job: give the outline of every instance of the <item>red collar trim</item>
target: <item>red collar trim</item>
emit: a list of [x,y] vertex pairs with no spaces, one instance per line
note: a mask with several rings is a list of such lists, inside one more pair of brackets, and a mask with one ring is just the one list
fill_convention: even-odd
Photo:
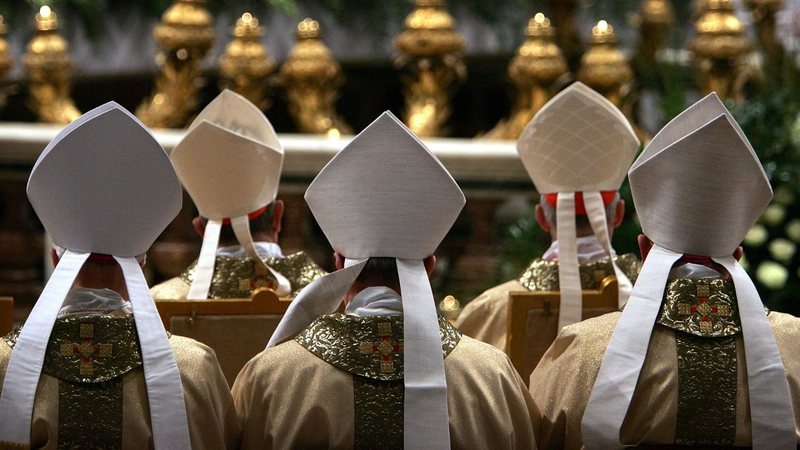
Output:
[[[583,200],[583,192],[575,192],[575,211],[576,215],[586,215],[586,209]],[[615,198],[617,191],[600,191],[604,206],[609,206]],[[557,207],[557,203],[558,193],[549,193],[545,195],[545,199],[553,208]]]
[[[248,220],[252,221],[253,220],[259,217],[265,213],[269,205],[265,205],[264,207],[258,209],[258,210],[248,213]],[[229,225],[231,224],[231,220],[230,218],[226,218],[222,220],[223,225]]]

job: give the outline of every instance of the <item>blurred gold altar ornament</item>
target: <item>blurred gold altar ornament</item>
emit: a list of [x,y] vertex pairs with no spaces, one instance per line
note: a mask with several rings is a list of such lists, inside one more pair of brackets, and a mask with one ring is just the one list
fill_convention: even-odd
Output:
[[30,93],[29,106],[37,115],[40,121],[46,123],[67,124],[82,115],[75,105],[71,97],[71,61],[68,42],[58,33],[59,27],[57,16],[49,6],[42,6],[35,17],[35,28],[33,37],[27,46],[26,52],[22,58],[22,62],[30,76],[29,95]]
[[640,37],[638,53],[645,63],[655,63],[657,54],[665,45],[670,29],[675,24],[675,15],[674,10],[669,0],[644,0],[636,17],[636,23],[639,29]]
[[624,55],[617,45],[616,35],[613,26],[605,20],[601,20],[592,29],[590,47],[581,60],[580,68],[577,75],[578,79],[603,95],[619,108],[623,108],[622,101],[633,78],[633,72]]
[[443,127],[452,112],[449,96],[452,90],[466,78],[466,68],[460,54],[464,46],[464,38],[455,31],[454,18],[446,11],[444,0],[416,0],[415,9],[405,18],[405,31],[396,37],[394,43],[401,55],[395,60],[395,66],[403,72],[401,78],[405,86],[404,91],[405,103],[404,120],[411,130],[419,136],[426,137],[439,136],[444,132]]
[[156,79],[154,92],[138,107],[136,114],[148,127],[175,128],[184,126],[198,104],[197,94],[201,86],[200,64],[215,40],[212,17],[204,5],[206,0],[177,0],[162,14],[161,23],[154,28],[154,38],[161,47],[156,61],[161,70]]
[[280,83],[285,89],[290,112],[299,130],[304,133],[325,134],[331,137],[338,137],[344,134],[352,134],[352,130],[335,112],[335,102],[338,96],[338,90],[343,83],[342,68],[333,58],[329,50],[322,41],[320,26],[316,20],[306,18],[299,23],[296,30],[296,43],[280,70]]
[[[13,58],[10,52],[7,37],[7,29],[3,18],[0,14],[0,79],[3,79],[12,67],[13,65]],[[16,85],[0,87],[0,108],[5,107],[7,99],[10,94],[16,91]]]
[[259,21],[251,13],[246,12],[237,21],[231,32],[232,39],[219,59],[219,66],[222,88],[228,88],[240,94],[256,105],[264,112],[269,106],[267,94],[269,80],[276,70],[276,64],[261,41],[263,34]]
[[13,59],[9,49],[7,38],[7,28],[3,18],[0,14],[0,78],[4,77],[13,65]]
[[510,117],[501,121],[483,137],[493,139],[517,139],[524,128],[537,112],[551,97],[554,82],[568,72],[565,58],[555,42],[555,30],[543,13],[537,13],[528,23],[525,32],[526,40],[518,49],[508,68],[508,73],[516,88],[516,94]]
[[723,99],[733,99],[738,101],[742,99],[742,87],[746,79],[746,72],[741,60],[750,50],[751,46],[744,26],[736,15],[732,0],[706,0],[702,6],[695,24],[696,35],[689,44],[689,48],[693,53],[700,72],[698,79],[701,93],[706,94],[714,91]]
[[744,0],[744,2],[751,10],[756,28],[756,34],[760,49],[763,53],[768,70],[779,70],[781,69],[785,53],[782,45],[776,37],[776,17],[778,12],[783,8],[784,0]]

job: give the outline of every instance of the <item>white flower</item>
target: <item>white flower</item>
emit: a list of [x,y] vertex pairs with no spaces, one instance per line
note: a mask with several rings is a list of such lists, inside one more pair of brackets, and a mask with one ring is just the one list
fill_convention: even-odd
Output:
[[766,261],[759,265],[756,271],[756,277],[763,285],[770,289],[776,290],[781,288],[785,285],[788,278],[788,270],[783,266],[773,261]]
[[744,243],[752,247],[759,247],[764,244],[768,237],[768,233],[766,229],[763,225],[756,224],[748,231],[744,238]]
[[796,242],[800,242],[800,219],[794,219],[788,223],[785,229],[786,234],[788,237]]
[[796,251],[796,245],[788,239],[780,238],[772,241],[769,245],[769,250],[773,257],[780,262],[787,263],[792,259]]
[[777,204],[773,204],[768,206],[762,215],[761,220],[765,223],[772,226],[779,225],[784,219],[786,212],[785,208],[782,206]]
[[795,197],[794,193],[787,185],[783,185],[778,187],[775,191],[773,200],[777,203],[783,205],[790,205],[794,201]]

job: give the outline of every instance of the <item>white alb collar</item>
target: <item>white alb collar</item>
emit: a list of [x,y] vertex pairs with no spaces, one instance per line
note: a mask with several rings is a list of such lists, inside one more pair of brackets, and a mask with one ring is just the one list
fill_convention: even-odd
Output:
[[[576,238],[576,242],[578,259],[579,264],[584,264],[609,257],[595,235],[589,235]],[[559,241],[555,240],[543,255],[542,260],[549,261],[557,260],[559,256]],[[612,247],[612,256],[617,255]]]
[[403,311],[401,298],[399,294],[391,288],[383,286],[374,286],[363,289],[354,296],[347,305],[345,309],[345,314],[359,317],[374,316],[397,316],[402,315]]
[[108,289],[98,289],[77,287],[70,290],[59,313],[59,318],[70,315],[78,314],[87,315],[109,315],[117,317],[123,317],[131,314],[132,312],[129,302],[123,299],[118,292]]
[[[280,258],[284,256],[281,248],[278,244],[269,242],[254,242],[254,246],[258,254],[263,258],[271,257]],[[217,249],[217,256],[232,257],[244,257],[249,256],[246,250],[240,245],[232,245],[230,246],[221,247]]]

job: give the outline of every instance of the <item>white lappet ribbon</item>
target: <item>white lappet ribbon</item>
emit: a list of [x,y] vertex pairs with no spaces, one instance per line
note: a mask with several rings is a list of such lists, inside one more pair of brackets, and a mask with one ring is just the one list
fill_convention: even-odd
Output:
[[[194,300],[203,300],[208,298],[213,276],[217,249],[221,232],[222,220],[209,219],[206,225],[200,253],[197,263],[193,272],[192,283],[187,298]],[[282,297],[291,294],[291,284],[287,279],[264,262],[255,248],[249,226],[249,219],[247,215],[231,219],[231,225],[239,243],[254,261],[257,273],[269,271],[277,282],[275,292]]]
[[[559,281],[560,291],[559,328],[582,321],[582,289],[576,239],[575,192],[558,193],[556,209],[557,232],[559,245]],[[620,307],[624,306],[632,290],[631,282],[614,261],[608,230],[604,204],[599,191],[588,191],[583,193],[583,199],[587,215],[595,235],[605,251],[612,265],[618,284],[618,303]]]
[[[30,435],[35,395],[44,361],[45,352],[53,326],[66,297],[89,254],[66,250],[20,333],[9,363],[0,397],[0,442],[18,443],[24,446],[30,445]],[[191,448],[188,425],[180,376],[165,330],[151,297],[139,263],[133,258],[115,258],[122,268],[132,307],[141,349],[155,449]]]
[[[404,313],[404,449],[428,448],[437,449],[450,449],[447,392],[441,338],[435,304],[427,273],[421,260],[396,259]],[[269,341],[268,347],[274,346],[293,337],[307,327],[319,316],[335,312],[343,298],[366,264],[367,259],[348,260],[343,269],[316,280],[305,287],[291,303],[284,317]]]
[[[682,255],[654,245],[647,256],[636,284],[609,343],[582,420],[582,439],[587,449],[622,448],[620,433],[647,351],[672,266]],[[768,320],[755,287],[741,266],[731,257],[713,259],[729,270],[735,286],[745,349],[745,361],[747,366],[753,442],[753,449],[796,449],[795,424],[784,367]]]

